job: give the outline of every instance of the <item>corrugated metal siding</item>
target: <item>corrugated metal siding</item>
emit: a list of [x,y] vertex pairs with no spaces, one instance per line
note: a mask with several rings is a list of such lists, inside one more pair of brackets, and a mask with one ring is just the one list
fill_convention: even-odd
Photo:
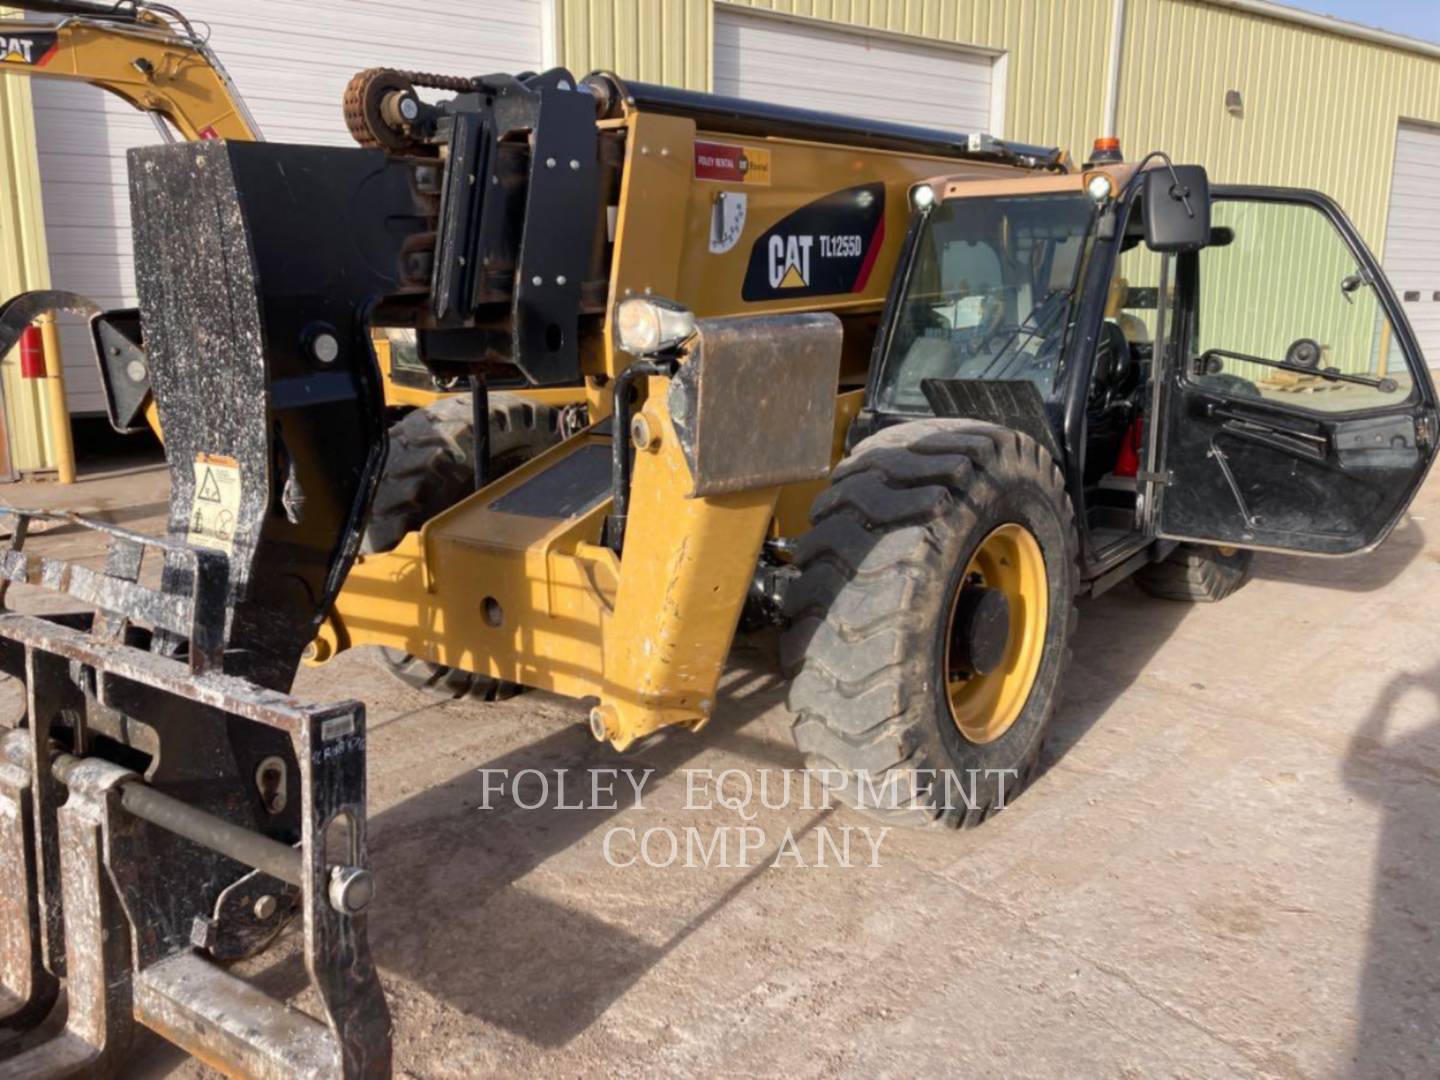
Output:
[[[1440,61],[1281,21],[1248,15],[1197,0],[1129,0],[1118,131],[1131,157],[1153,148],[1166,148],[1176,157],[1205,163],[1217,181],[1313,187],[1335,197],[1377,252],[1383,241],[1397,127],[1401,118],[1440,121]],[[1244,99],[1244,116],[1232,117],[1223,106],[1226,90],[1239,89]]]
[[[1111,0],[858,0],[739,0],[730,5],[1008,52],[1005,134],[1021,140],[1074,147],[1087,146],[1101,125]],[[605,67],[628,77],[704,90],[711,89],[712,4],[706,0],[562,0],[560,56],[577,73]],[[796,81],[805,79],[804,57],[796,57]],[[902,98],[906,88],[897,85],[889,91]]]
[[[43,227],[39,178],[29,81],[21,77],[0,76],[0,300],[28,290],[48,287],[48,260]],[[41,469],[53,463],[50,438],[45,423],[44,381],[20,379],[18,357],[14,351],[0,363],[13,466],[17,470]]]
[[[1217,180],[1311,186],[1335,196],[1377,250],[1383,242],[1396,127],[1401,118],[1440,122],[1440,61],[1196,0],[1129,0],[1119,116],[1120,135],[1131,155],[1163,147],[1179,158],[1205,162]],[[1025,141],[1064,145],[1081,158],[1102,126],[1111,8],[1110,0],[729,0],[730,5],[999,50],[1007,53],[1006,136]],[[626,76],[705,90],[711,86],[712,6],[709,0],[561,0],[560,57],[577,72],[606,67]],[[1231,117],[1223,105],[1229,88],[1242,91],[1245,116]],[[805,78],[803,58],[797,56],[796,79]]]
[[600,68],[616,72],[623,77],[699,90],[710,89],[712,22],[710,0],[558,0],[560,10],[557,25],[559,40],[557,52],[561,63],[580,76]]

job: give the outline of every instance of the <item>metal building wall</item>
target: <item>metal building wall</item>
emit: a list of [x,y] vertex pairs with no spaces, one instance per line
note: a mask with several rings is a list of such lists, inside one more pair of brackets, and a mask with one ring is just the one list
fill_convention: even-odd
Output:
[[[1007,51],[1006,134],[1014,139],[1086,148],[1098,132],[1102,121],[1111,0],[737,0],[730,6],[819,19],[856,27]],[[710,90],[714,2],[703,0],[562,0],[559,56],[577,73],[605,67],[627,77]],[[804,57],[796,57],[796,80],[806,78]],[[903,96],[906,87],[895,86],[892,92]]]
[[[1402,118],[1440,122],[1440,60],[1269,18],[1256,17],[1200,0],[1130,0],[1119,112],[1119,132],[1130,156],[1162,146],[1177,157],[1205,163],[1213,178],[1223,181],[1304,186],[1322,190],[1338,201],[1378,254],[1383,242],[1398,122]],[[1243,95],[1244,115],[1232,117],[1223,106],[1226,90],[1237,89]]]
[[[1398,119],[1440,121],[1440,61],[1284,21],[1250,15],[1204,0],[1128,0],[1118,131],[1130,155],[1163,146],[1179,158],[1204,162],[1219,181],[1293,184],[1320,188],[1339,200],[1378,253],[1382,243]],[[559,57],[576,72],[608,67],[628,77],[710,89],[713,9],[719,3],[1006,51],[1006,136],[1025,141],[1064,145],[1081,158],[1102,126],[1112,0],[561,0]],[[1241,90],[1245,115],[1233,118],[1224,107],[1228,89]],[[796,57],[796,79],[805,78],[804,57]]]
[[[47,250],[45,244],[34,127],[29,84],[24,77],[0,75],[0,300],[24,291],[49,287]],[[20,378],[18,349],[0,361],[0,385],[3,389],[13,468],[17,470],[41,469],[53,465],[53,448],[45,420],[45,381]]]

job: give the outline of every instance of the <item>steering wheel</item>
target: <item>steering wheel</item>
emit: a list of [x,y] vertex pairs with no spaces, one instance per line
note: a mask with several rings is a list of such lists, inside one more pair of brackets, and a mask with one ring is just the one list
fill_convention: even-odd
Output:
[[1104,413],[1115,406],[1118,396],[1124,393],[1135,371],[1135,362],[1128,340],[1118,325],[1106,319],[1102,324],[1102,331],[1095,351],[1088,402],[1091,409]]

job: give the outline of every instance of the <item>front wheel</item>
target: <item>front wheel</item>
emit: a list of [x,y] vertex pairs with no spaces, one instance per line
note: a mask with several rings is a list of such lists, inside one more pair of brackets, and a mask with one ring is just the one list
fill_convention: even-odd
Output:
[[935,419],[897,425],[861,442],[835,472],[832,486],[813,507],[814,528],[798,544],[799,580],[788,596],[791,624],[783,643],[784,661],[796,674],[789,694],[795,743],[845,803],[896,823],[976,825],[1017,795],[1033,775],[1067,661],[1077,585],[1077,546],[1072,509],[1059,467],[1033,439],[1006,428],[974,421]]

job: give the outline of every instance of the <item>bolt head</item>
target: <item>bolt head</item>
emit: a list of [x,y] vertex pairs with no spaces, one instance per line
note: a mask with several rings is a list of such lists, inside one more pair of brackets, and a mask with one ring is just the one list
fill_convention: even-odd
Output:
[[135,359],[128,362],[126,366],[126,375],[132,382],[139,383],[143,382],[147,378],[148,372],[146,364],[138,359]]
[[401,99],[399,103],[399,114],[408,122],[412,122],[417,118],[419,111],[418,103],[414,98],[406,96]]
[[340,346],[338,339],[334,334],[327,332],[322,332],[315,335],[311,342],[311,352],[315,359],[323,364],[332,364],[339,358]]
[[330,871],[328,897],[333,908],[341,914],[354,915],[364,910],[374,898],[375,884],[373,875],[367,869],[347,866],[333,866]]
[[275,914],[278,909],[278,903],[275,897],[267,894],[260,897],[255,901],[253,912],[256,919],[262,922],[269,921]]
[[658,433],[654,429],[649,418],[642,412],[631,417],[630,431],[632,442],[636,449],[643,451],[649,451],[655,449],[659,442]]

